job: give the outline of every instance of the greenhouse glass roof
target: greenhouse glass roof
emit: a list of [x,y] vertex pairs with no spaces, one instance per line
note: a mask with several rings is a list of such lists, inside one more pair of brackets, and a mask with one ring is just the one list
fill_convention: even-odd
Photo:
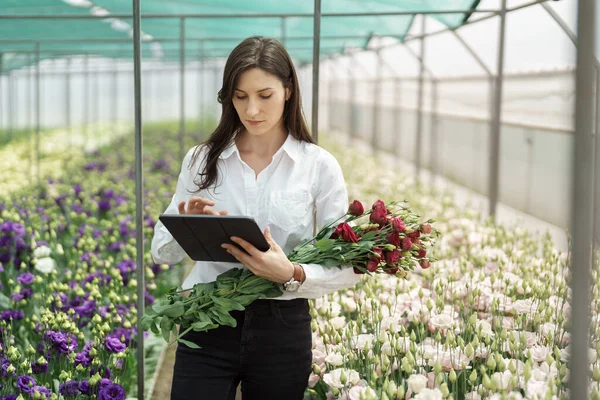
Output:
[[[299,63],[311,62],[313,55],[313,0],[293,1],[265,0],[254,2],[242,0],[142,0],[142,57],[171,61],[179,60],[182,16],[186,16],[184,28],[186,59],[226,57],[243,38],[255,35],[274,37],[283,41],[294,59]],[[36,42],[39,42],[41,59],[87,54],[116,58],[133,58],[131,4],[128,0],[3,0],[0,4],[0,50],[3,72],[33,63]],[[446,11],[474,10],[480,0],[322,0],[321,36],[320,51],[323,56],[340,53],[347,47],[365,48],[370,36],[392,36],[400,40],[404,39],[414,19],[414,15],[363,15],[327,16],[328,13],[347,14],[415,12],[434,12],[430,16],[451,28],[460,26],[470,17],[470,12],[442,13]],[[89,18],[74,19],[75,15],[83,15]],[[200,17],[208,13],[212,17]],[[258,13],[261,17],[249,17]],[[93,19],[90,15],[103,17]]]

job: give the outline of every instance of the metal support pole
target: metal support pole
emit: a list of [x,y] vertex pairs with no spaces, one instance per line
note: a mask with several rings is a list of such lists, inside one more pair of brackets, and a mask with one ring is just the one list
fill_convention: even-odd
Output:
[[577,45],[577,37],[568,25],[560,16],[549,4],[542,2],[539,3],[549,14],[559,25],[567,35],[574,45]]
[[502,0],[501,10],[499,15],[500,23],[497,65],[497,71],[494,80],[494,94],[491,119],[492,128],[490,140],[489,155],[490,153],[489,164],[489,186],[488,190],[489,200],[489,215],[494,221],[496,216],[496,208],[499,197],[499,173],[500,151],[501,118],[502,102],[503,80],[505,36],[506,14],[506,6],[507,0]]
[[3,58],[4,54],[0,52],[0,132],[1,132],[4,125],[4,112],[3,103],[4,105],[3,96],[3,75],[2,77],[3,71]]
[[334,78],[335,76],[335,72],[333,62],[330,58],[329,63],[329,68],[330,72],[328,82],[328,123],[330,131],[336,128],[334,121],[334,114],[335,116],[334,107],[334,96],[333,94],[335,86]]
[[319,84],[320,50],[320,35],[321,13],[321,0],[314,0],[314,16],[313,25],[314,29],[313,36],[313,62],[312,69],[313,73],[312,80],[312,135],[316,143],[318,143],[318,116],[319,94]]
[[383,67],[383,57],[380,49],[376,49],[376,54],[377,58],[375,79],[374,83],[373,106],[372,134],[371,137],[371,146],[372,150],[377,150],[379,143],[379,127],[381,94],[381,90]]
[[137,399],[144,400],[144,333],[140,325],[141,318],[144,314],[145,296],[144,240],[143,201],[142,138],[142,128],[141,63],[141,17],[140,0],[133,0],[133,34],[134,56],[134,104],[135,108],[134,112],[135,134],[135,172],[136,186],[135,190],[136,200],[136,268],[137,290],[137,342],[136,346],[137,366]]
[[29,66],[27,70],[26,80],[27,80],[27,127],[29,135],[28,142],[29,146],[28,163],[28,181],[29,185],[33,186],[33,173],[34,155],[33,142],[34,138],[32,133],[34,132],[33,117],[32,113],[34,108],[33,103],[33,97],[32,93],[34,74],[34,69],[32,66],[32,55],[28,55],[28,64]]
[[[66,58],[66,62],[65,69],[66,67],[65,76],[65,120],[68,138],[68,146],[70,151],[73,145],[72,136],[72,129],[71,122],[72,124],[71,113],[71,85],[70,72],[71,60]],[[69,158],[67,157],[65,161]]]
[[96,125],[95,129],[99,137],[100,135],[99,128],[99,123],[100,95],[99,84],[100,76],[100,72],[96,70],[93,74],[93,102],[92,115],[91,117],[92,123]]
[[430,157],[431,187],[435,189],[435,184],[438,173],[438,156],[439,152],[438,133],[438,117],[437,113],[438,97],[438,81],[434,78],[431,83],[432,87],[431,112],[430,139],[430,144],[431,148]]
[[204,73],[204,42],[200,41],[199,69],[198,74],[198,98],[199,124],[199,128],[198,133],[203,136],[204,133],[204,114],[203,99],[204,79],[203,81]]
[[397,77],[394,81],[393,88],[394,88],[393,97],[396,108],[394,115],[394,138],[393,142],[394,146],[394,154],[399,155],[400,151],[401,137],[401,119],[402,109],[400,101],[401,99],[401,79]]
[[88,143],[89,137],[89,74],[89,59],[88,55],[84,55],[84,59],[83,72],[84,76],[83,89],[83,99],[82,103],[83,109],[83,128],[84,132],[83,149],[85,149]]
[[423,36],[420,41],[420,68],[418,84],[417,118],[415,148],[415,157],[416,175],[415,179],[418,185],[420,181],[422,150],[423,113],[424,85],[425,63],[425,44],[426,22],[426,16],[421,14],[422,20],[422,24],[421,28]]
[[355,117],[354,116],[354,102],[356,90],[356,80],[354,76],[353,77],[353,72],[351,68],[348,68],[348,81],[349,79],[348,86],[349,90],[348,103],[348,133],[351,138],[355,138],[356,134],[354,124]]
[[180,21],[180,112],[179,143],[179,160],[183,160],[185,153],[184,145],[185,127],[185,18],[181,18]]
[[594,167],[590,169],[594,172],[593,209],[593,231],[594,245],[600,252],[600,173],[597,171],[600,166],[600,88],[600,67],[596,67],[596,100],[595,107],[596,119],[594,140],[595,146]]
[[286,17],[282,17],[281,20],[281,42],[285,47],[286,43]]
[[35,97],[36,101],[36,114],[35,123],[36,139],[35,143],[36,163],[36,171],[37,181],[38,187],[41,183],[40,155],[40,140],[41,118],[41,97],[40,66],[40,44],[36,42],[35,46],[36,60],[36,82],[35,89],[36,93]]
[[590,378],[588,351],[590,319],[590,291],[592,250],[591,246],[592,234],[592,198],[591,194],[593,157],[592,137],[594,113],[593,107],[594,87],[590,84],[594,78],[596,0],[578,0],[578,11],[577,35],[578,41],[576,79],[575,128],[575,142],[573,158],[571,208],[572,222],[572,277],[571,281],[572,309],[570,325],[571,329],[571,354],[569,362],[570,371],[568,385],[571,399],[584,399],[589,397],[588,389]]
[[13,138],[14,122],[14,114],[15,116],[13,94],[14,90],[14,72],[9,70],[7,81],[7,112],[8,116],[7,120],[8,136],[10,142]]
[[119,63],[118,58],[114,60],[115,65],[115,69],[113,72],[113,83],[112,87],[113,93],[113,101],[111,102],[112,108],[112,118],[114,130],[113,134],[116,134],[117,123],[118,119],[118,105],[119,99],[118,90],[118,86],[119,70],[118,72]]

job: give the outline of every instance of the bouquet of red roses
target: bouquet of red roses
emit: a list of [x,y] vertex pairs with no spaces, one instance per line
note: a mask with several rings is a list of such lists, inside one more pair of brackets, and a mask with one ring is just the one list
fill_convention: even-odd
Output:
[[[405,202],[392,202],[387,205],[378,199],[366,213],[361,202],[354,200],[345,215],[320,230],[315,237],[300,244],[287,256],[291,262],[317,264],[328,267],[351,266],[357,274],[385,273],[403,277],[418,264],[424,269],[428,268],[433,259],[426,253],[440,233],[431,226],[434,221],[419,222],[420,216],[413,213]],[[258,299],[279,297],[283,292],[278,284],[255,275],[247,269],[234,268],[218,276],[215,282],[196,284],[188,297],[183,296],[184,290],[171,289],[164,298],[156,301],[142,319],[142,329],[161,334],[168,343],[173,332],[175,339],[193,348],[197,345],[180,338],[191,330],[202,331],[216,328],[220,325],[236,326],[236,320],[229,314],[233,310],[244,310],[245,306]],[[359,219],[364,219],[360,225],[355,223]],[[182,326],[178,335],[177,329],[178,325]]]

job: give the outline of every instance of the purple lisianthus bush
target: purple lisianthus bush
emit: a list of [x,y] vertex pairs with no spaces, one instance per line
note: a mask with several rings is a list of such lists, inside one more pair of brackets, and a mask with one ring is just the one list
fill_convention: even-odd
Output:
[[[133,165],[132,153],[126,144],[121,143],[113,148],[87,154],[85,162],[65,170],[58,176],[45,176],[39,190],[26,189],[7,198],[0,197],[0,400],[14,398],[20,394],[26,399],[39,399],[55,397],[86,399],[123,399],[129,395],[135,398],[137,385],[135,356],[137,327],[137,287],[135,255],[135,184],[129,178],[128,166]],[[169,199],[162,194],[174,186],[179,171],[175,170],[177,163],[168,155],[151,159],[162,160],[153,166],[151,161],[144,165],[147,186],[142,227],[146,242],[151,239],[156,217],[168,205]],[[164,294],[172,284],[161,281],[168,271],[171,280],[179,274],[171,266],[154,264],[146,253],[144,301],[150,304],[154,297]]]

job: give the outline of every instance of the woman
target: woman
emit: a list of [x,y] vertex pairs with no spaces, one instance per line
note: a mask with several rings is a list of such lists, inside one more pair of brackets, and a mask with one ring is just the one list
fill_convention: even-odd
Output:
[[[319,265],[290,263],[285,254],[313,234],[315,211],[319,228],[343,216],[348,208],[347,192],[341,168],[333,156],[313,142],[303,117],[297,74],[285,48],[275,39],[253,37],[245,40],[232,51],[225,65],[222,88],[217,96],[222,108],[222,116],[218,126],[207,141],[189,151],[184,158],[175,194],[165,213],[243,215],[254,217],[272,248],[264,253],[238,238],[231,239],[247,249],[249,256],[230,244],[223,245],[240,263],[197,262],[182,286],[186,290],[197,283],[214,281],[218,275],[232,268],[248,268],[255,274],[281,284],[284,294],[276,300],[258,300],[241,312],[235,310],[232,315],[237,321],[237,328],[223,326],[207,332],[190,332],[183,338],[199,345],[202,349],[193,349],[181,344],[177,348],[171,399],[232,399],[241,380],[243,400],[301,399],[306,388],[312,361],[311,344],[312,338],[308,300],[337,290],[353,286],[359,279],[350,268],[326,268]],[[185,257],[185,253],[159,221],[152,242],[152,255],[156,263],[177,263]]]

